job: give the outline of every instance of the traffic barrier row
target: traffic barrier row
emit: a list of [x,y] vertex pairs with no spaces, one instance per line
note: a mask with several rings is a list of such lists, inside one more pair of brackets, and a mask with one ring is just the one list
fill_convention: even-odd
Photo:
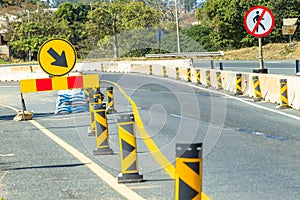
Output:
[[[162,66],[153,68],[153,65],[149,65],[147,74],[157,76],[173,78],[177,80],[183,80],[203,85],[207,87],[212,87],[216,89],[223,89],[237,95],[243,95],[253,97],[254,101],[263,100],[281,105],[277,108],[287,108],[291,107],[300,111],[300,90],[298,86],[300,83],[300,77],[281,75],[249,73],[244,72],[244,73],[211,69],[202,69],[190,68],[189,66],[185,67]],[[282,79],[286,80],[286,92],[281,91],[281,85]],[[138,66],[135,66],[135,73],[139,73]],[[145,74],[145,65],[143,65],[143,74]],[[285,94],[286,99],[282,99]]]
[[[300,90],[298,86],[300,83],[300,78],[296,76],[277,75],[269,74],[244,73],[211,69],[196,69],[194,68],[191,60],[187,59],[181,60],[165,60],[131,61],[109,62],[77,63],[73,71],[76,72],[83,72],[96,71],[126,73],[137,73],[158,76],[173,78],[179,80],[186,80],[191,79],[189,81],[209,87],[220,89],[222,88],[235,94],[241,94],[246,95],[255,99],[263,99],[270,102],[278,104],[281,104],[280,81],[282,79],[287,79],[287,92],[288,106],[298,110],[300,110]],[[29,65],[22,67],[0,67],[0,81],[18,81],[22,79],[44,78],[49,76],[36,66],[32,66],[32,71]],[[257,82],[254,83],[252,77],[258,76],[261,96],[256,96],[258,91],[255,90]],[[242,79],[237,79],[237,74],[241,74]],[[188,68],[190,76],[187,78]]]

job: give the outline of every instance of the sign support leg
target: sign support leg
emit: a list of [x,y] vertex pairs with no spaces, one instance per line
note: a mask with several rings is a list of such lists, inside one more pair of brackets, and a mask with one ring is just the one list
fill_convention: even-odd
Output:
[[262,38],[258,38],[259,40],[259,57],[260,69],[262,72],[264,68],[263,57],[262,42]]
[[24,94],[20,93],[22,106],[22,118],[25,122],[25,114],[26,108],[25,101],[23,97],[23,95]]

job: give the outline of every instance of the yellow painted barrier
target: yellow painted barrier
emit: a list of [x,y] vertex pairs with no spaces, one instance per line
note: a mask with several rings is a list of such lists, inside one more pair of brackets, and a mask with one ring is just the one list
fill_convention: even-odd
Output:
[[222,79],[221,72],[217,71],[216,73],[217,79],[217,89],[222,89],[223,87],[222,83]]
[[210,70],[206,71],[206,87],[211,87],[211,80],[210,71],[208,71]]
[[197,84],[201,84],[201,73],[200,69],[197,69],[196,72],[196,82]]
[[176,79],[179,80],[180,78],[179,72],[179,68],[177,67],[175,68],[176,74]]
[[287,79],[280,79],[280,106],[277,108],[281,109],[288,108],[290,107],[288,101],[288,94]]
[[243,94],[242,89],[242,74],[238,73],[237,75],[236,73],[236,90],[235,95],[242,95]]
[[191,82],[191,69],[189,68],[187,68],[186,74],[187,82]]
[[259,77],[257,76],[253,76],[252,78],[254,90],[255,98],[257,100],[259,100],[263,99],[260,87]]
[[153,75],[153,72],[152,65],[149,65],[149,75]]
[[163,77],[167,77],[166,65],[165,67],[164,65],[162,71],[163,69]]

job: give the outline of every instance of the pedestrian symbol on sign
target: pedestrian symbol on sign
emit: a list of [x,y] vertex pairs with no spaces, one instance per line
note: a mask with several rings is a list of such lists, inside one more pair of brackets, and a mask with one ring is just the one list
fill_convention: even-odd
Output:
[[272,12],[267,8],[263,6],[255,6],[248,10],[244,17],[244,25],[247,32],[253,36],[258,37],[263,37],[267,35],[272,32],[275,23],[274,20],[274,16]]
[[[256,24],[256,22],[260,24],[258,25],[261,26],[264,31],[265,29],[264,25],[261,23],[261,20],[264,20],[264,18],[261,18],[260,22],[258,22],[260,17],[259,12],[260,11],[256,11],[256,15],[253,19],[253,23]],[[256,32],[258,32],[258,28],[257,26]]]

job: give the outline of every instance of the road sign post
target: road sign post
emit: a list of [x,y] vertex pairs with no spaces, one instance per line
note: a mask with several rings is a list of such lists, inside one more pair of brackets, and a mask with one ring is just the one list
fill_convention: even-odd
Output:
[[268,73],[268,70],[264,68],[263,61],[262,39],[262,37],[266,36],[271,33],[274,27],[275,22],[273,13],[267,7],[261,6],[254,6],[247,11],[244,17],[244,26],[246,30],[249,34],[258,38],[259,42],[259,58],[260,68],[258,69],[254,69],[253,72],[256,73]]

